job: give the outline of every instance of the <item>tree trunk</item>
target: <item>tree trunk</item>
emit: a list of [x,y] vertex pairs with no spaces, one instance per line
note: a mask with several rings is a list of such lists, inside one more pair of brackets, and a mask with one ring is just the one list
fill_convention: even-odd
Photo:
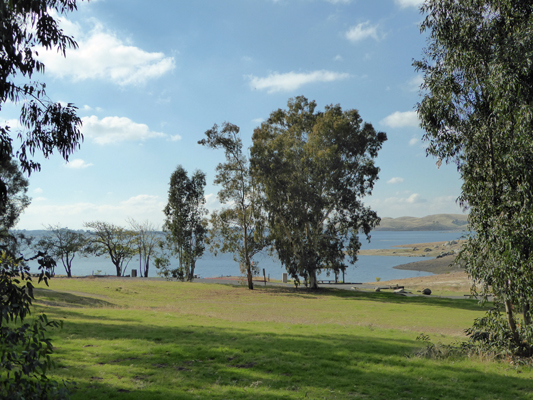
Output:
[[514,320],[512,308],[512,303],[508,300],[504,301],[508,324],[513,336],[513,338],[515,343],[519,343],[519,337],[516,325]]
[[247,271],[247,276],[248,286],[249,290],[253,290],[253,277],[250,264],[248,263],[246,267]]
[[531,304],[527,303],[525,304],[524,304],[523,308],[524,324],[527,326],[531,325],[530,306],[530,305]]
[[316,273],[316,269],[313,269],[309,271],[308,279],[309,283],[309,287],[312,289],[318,289]]
[[192,282],[194,278],[195,262],[191,262],[189,274],[188,280],[191,282]]

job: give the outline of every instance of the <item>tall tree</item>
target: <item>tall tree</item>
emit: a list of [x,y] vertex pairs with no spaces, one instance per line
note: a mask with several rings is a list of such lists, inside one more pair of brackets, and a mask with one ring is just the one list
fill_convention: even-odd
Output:
[[127,220],[131,229],[135,232],[136,236],[135,244],[137,248],[139,259],[140,275],[144,277],[148,277],[150,264],[150,261],[158,256],[158,245],[161,240],[161,232],[158,232],[155,225],[148,221],[142,222],[138,222],[131,218]]
[[205,239],[207,232],[207,224],[204,217],[207,212],[204,207],[205,201],[204,193],[205,181],[205,174],[198,170],[189,178],[185,169],[180,164],[171,175],[168,196],[168,202],[164,210],[165,218],[163,229],[167,234],[167,244],[172,254],[178,258],[179,264],[178,268],[169,269],[169,263],[159,264],[163,267],[161,273],[165,276],[170,276],[189,281],[194,280],[194,275],[196,260],[202,256],[205,250]]
[[495,295],[495,309],[476,322],[470,332],[474,339],[481,339],[521,354],[532,354],[533,332],[532,318],[533,288],[533,128],[533,65],[532,61],[533,38],[533,0],[473,0],[461,2],[450,0],[428,0],[421,9],[426,15],[421,30],[430,34],[423,60],[414,62],[416,69],[424,74],[423,97],[417,108],[428,146],[427,153],[438,157],[438,165],[443,161],[456,163],[463,182],[459,201],[469,212],[469,224],[475,234],[470,237],[459,258],[464,260],[467,271],[474,283],[473,289],[485,297],[491,293]]
[[[80,129],[81,121],[76,115],[76,109],[71,103],[65,106],[50,101],[46,95],[43,84],[31,80],[35,72],[44,73],[44,65],[35,58],[35,49],[39,47],[64,53],[68,47],[75,47],[76,43],[59,29],[53,13],[62,14],[76,9],[76,0],[11,0],[0,2],[0,107],[7,102],[21,105],[21,128],[13,132],[9,124],[0,124],[0,163],[4,168],[13,158],[18,158],[23,172],[29,173],[40,169],[40,164],[32,159],[36,152],[41,152],[46,159],[56,150],[66,161],[82,140]],[[52,345],[45,332],[52,324],[43,313],[28,324],[26,320],[33,299],[32,280],[26,261],[14,254],[7,247],[3,246],[0,258],[0,346],[2,353],[0,359],[0,369],[6,374],[0,383],[0,397],[12,399],[58,399],[69,398],[64,387],[49,379],[46,375],[53,364],[51,360]],[[0,177],[0,216],[9,220],[9,185],[5,177]],[[55,264],[42,254],[37,254],[41,268],[40,280],[46,280],[51,276],[46,268]],[[14,147],[13,141],[16,134],[20,146]]]
[[249,289],[253,289],[253,277],[258,271],[254,270],[253,261],[254,255],[263,250],[268,243],[264,235],[264,230],[266,219],[260,207],[258,194],[251,175],[249,158],[244,154],[238,126],[225,122],[220,129],[216,124],[209,130],[205,132],[207,138],[200,140],[199,144],[215,149],[221,148],[225,151],[226,162],[217,165],[217,173],[214,183],[223,187],[217,195],[222,204],[231,204],[231,206],[211,214],[210,244],[215,253],[219,251],[233,253],[235,261],[239,263],[241,269],[241,273],[246,274]]
[[113,224],[99,221],[93,222],[85,223],[84,226],[92,230],[93,237],[91,239],[93,246],[93,252],[98,256],[104,255],[110,258],[116,269],[116,276],[124,276],[129,263],[136,253],[135,242],[135,236],[134,232]]
[[301,96],[289,100],[287,110],[279,109],[270,114],[270,118],[254,131],[253,137],[252,158],[253,175],[263,190],[269,221],[269,233],[274,241],[275,248],[281,261],[296,281],[302,276],[311,288],[317,288],[317,273],[324,269],[336,273],[348,268],[344,261],[346,254],[355,264],[360,246],[358,233],[363,232],[369,240],[371,229],[379,223],[378,215],[369,208],[364,206],[361,199],[371,193],[380,169],[374,165],[374,159],[386,138],[385,133],[375,131],[371,124],[363,123],[357,110],[343,111],[339,105],[326,106],[325,112],[315,112],[316,103]]
[[68,277],[72,277],[72,262],[76,254],[85,256],[91,252],[90,243],[85,233],[76,231],[56,225],[49,225],[47,228],[48,233],[36,243],[35,248],[40,251],[47,254],[55,259],[60,259],[64,267],[66,273]]

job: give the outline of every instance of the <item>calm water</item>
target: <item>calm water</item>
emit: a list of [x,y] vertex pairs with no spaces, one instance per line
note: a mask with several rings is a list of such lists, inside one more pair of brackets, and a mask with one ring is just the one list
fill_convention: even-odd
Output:
[[[366,282],[375,281],[376,277],[386,280],[431,275],[431,273],[393,269],[394,266],[427,259],[422,257],[376,256],[359,256],[356,264],[349,267],[344,275],[347,282]],[[373,232],[370,243],[363,239],[362,249],[381,249],[390,248],[396,245],[456,240],[462,237],[463,232],[433,231],[401,232],[378,231]],[[212,254],[207,252],[197,263],[195,273],[202,277],[233,276],[240,274],[238,265],[231,254],[220,254],[216,257]],[[79,276],[99,274],[115,275],[115,268],[109,259],[104,257],[96,257],[82,258],[76,257],[73,262],[73,274]],[[269,257],[266,253],[256,257],[254,261],[258,263],[260,270],[264,268],[267,275],[274,279],[281,279],[284,269],[279,261],[275,258]],[[134,258],[127,267],[126,276],[133,269],[139,270],[138,259]],[[60,275],[65,273],[62,265],[59,261],[55,272]],[[157,277],[157,272],[152,265],[149,276]],[[324,272],[319,278],[327,278]],[[36,265],[32,265],[32,269],[36,271]]]

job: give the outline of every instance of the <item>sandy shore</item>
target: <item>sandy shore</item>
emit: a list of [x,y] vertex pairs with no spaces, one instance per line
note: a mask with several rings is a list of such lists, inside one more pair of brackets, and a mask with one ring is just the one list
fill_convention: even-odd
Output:
[[420,271],[429,272],[435,274],[442,274],[452,272],[460,271],[464,271],[464,268],[453,264],[456,256],[448,256],[415,262],[408,263],[400,265],[394,267],[395,269]]

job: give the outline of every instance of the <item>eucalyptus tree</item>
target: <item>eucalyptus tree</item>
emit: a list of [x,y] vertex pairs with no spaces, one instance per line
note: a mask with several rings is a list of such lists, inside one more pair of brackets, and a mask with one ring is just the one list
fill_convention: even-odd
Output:
[[469,224],[475,234],[470,237],[459,258],[464,261],[467,271],[474,283],[473,289],[485,298],[494,293],[495,307],[485,317],[476,321],[470,333],[474,339],[524,354],[532,354],[533,332],[532,318],[533,286],[533,120],[533,0],[473,0],[461,2],[450,0],[429,0],[421,7],[425,17],[421,30],[429,34],[428,46],[421,61],[416,61],[413,66],[424,75],[423,97],[417,108],[428,146],[427,153],[436,156],[439,164],[444,161],[456,163],[463,182],[459,201],[469,212]]
[[116,276],[120,277],[124,275],[129,263],[136,253],[135,242],[136,236],[134,232],[123,227],[110,223],[99,221],[84,223],[85,227],[91,229],[91,235],[89,239],[92,246],[92,252],[97,256],[104,256],[109,257],[116,269]]
[[385,133],[375,131],[371,124],[363,122],[357,110],[342,110],[339,105],[326,106],[323,112],[315,111],[316,103],[301,96],[289,100],[287,110],[279,109],[271,113],[270,118],[254,130],[251,154],[252,170],[254,178],[261,188],[268,217],[268,230],[280,259],[292,277],[298,282],[301,275],[311,288],[317,288],[317,274],[322,270],[337,273],[346,269],[347,265],[344,261],[347,255],[352,263],[356,262],[360,243],[358,233],[363,233],[370,240],[370,232],[380,221],[376,213],[362,203],[362,198],[371,194],[379,169],[373,162],[387,137]]
[[67,277],[72,277],[72,262],[76,255],[87,256],[91,251],[91,246],[87,235],[83,232],[77,231],[62,227],[59,225],[49,225],[47,228],[48,233],[36,243],[35,247],[37,250],[47,254],[55,259],[60,259],[64,267]]
[[180,164],[171,175],[168,196],[168,202],[163,211],[166,216],[163,229],[166,234],[166,244],[172,255],[177,257],[179,264],[177,268],[170,268],[170,262],[168,257],[159,257],[157,261],[161,274],[168,278],[173,277],[182,280],[193,281],[194,275],[196,260],[202,256],[205,250],[205,240],[207,232],[207,227],[204,190],[205,186],[205,173],[196,170],[190,178],[185,170]]
[[[67,48],[76,47],[76,42],[59,28],[55,15],[67,13],[76,9],[76,0],[12,0],[0,2],[0,111],[6,102],[21,106],[20,129],[7,122],[0,124],[0,164],[5,167],[12,159],[18,158],[21,170],[26,173],[40,170],[40,163],[34,159],[35,153],[41,153],[46,159],[56,150],[66,161],[82,140],[80,119],[76,114],[76,107],[71,104],[64,105],[50,101],[46,95],[44,83],[32,81],[34,73],[43,73],[45,65],[36,59],[37,47],[57,51],[65,55]],[[51,357],[53,346],[45,334],[48,327],[59,324],[47,320],[44,314],[34,317],[30,323],[27,319],[34,298],[32,279],[27,262],[2,245],[0,260],[0,367],[2,378],[0,382],[0,397],[12,399],[63,399],[69,397],[65,387],[47,377],[47,373],[53,365]],[[4,176],[0,178],[0,217],[9,219],[9,185]],[[48,267],[53,266],[54,261],[39,252],[36,257],[42,270],[38,281],[49,279],[50,275]]]
[[215,149],[224,149],[226,161],[217,166],[217,173],[214,183],[223,186],[218,193],[218,197],[221,203],[227,205],[222,210],[212,212],[210,220],[211,227],[209,236],[212,252],[233,253],[235,261],[239,263],[241,272],[246,275],[249,289],[253,289],[253,275],[258,273],[257,263],[253,264],[253,257],[267,246],[268,242],[264,235],[265,217],[260,206],[259,195],[250,170],[250,160],[243,151],[239,126],[225,122],[220,129],[216,124],[209,130],[205,132],[206,138],[199,141],[199,144]]

